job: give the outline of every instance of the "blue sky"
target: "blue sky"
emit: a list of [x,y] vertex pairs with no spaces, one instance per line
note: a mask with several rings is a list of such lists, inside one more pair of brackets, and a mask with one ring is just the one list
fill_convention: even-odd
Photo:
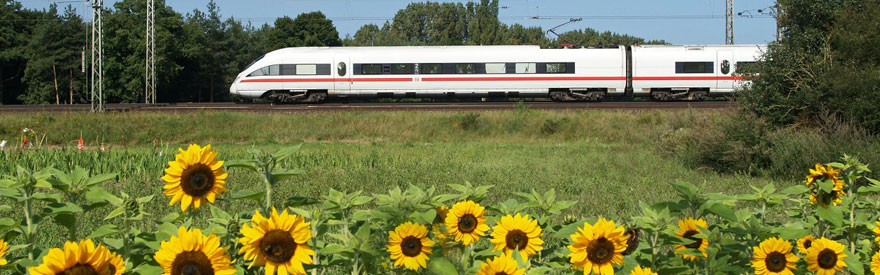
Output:
[[[663,39],[674,44],[724,44],[724,0],[622,0],[618,1],[574,0],[500,0],[501,9],[499,17],[504,24],[518,23],[527,26],[540,26],[546,29],[568,21],[568,17],[584,17],[583,21],[560,28],[559,32],[589,27],[602,31],[611,31],[651,39]],[[380,25],[392,18],[397,11],[412,2],[424,2],[413,0],[216,0],[224,17],[233,17],[259,25],[273,22],[275,18],[283,16],[294,17],[302,12],[321,11],[332,19],[342,38],[347,34],[354,34],[360,26],[370,23]],[[737,16],[735,20],[735,43],[740,44],[762,44],[775,40],[775,22],[772,17],[748,18]],[[166,0],[168,5],[178,12],[185,14],[197,9],[204,10],[209,0]],[[31,9],[42,9],[57,1],[62,6],[70,4],[79,9],[86,7],[85,1],[67,0],[21,0],[24,6]],[[774,0],[737,0],[734,8],[735,12],[750,11],[754,14],[756,10],[772,6]],[[105,5],[111,5],[115,0],[105,0]],[[542,19],[527,19],[534,16]],[[464,1],[446,1],[451,2],[468,2]]]

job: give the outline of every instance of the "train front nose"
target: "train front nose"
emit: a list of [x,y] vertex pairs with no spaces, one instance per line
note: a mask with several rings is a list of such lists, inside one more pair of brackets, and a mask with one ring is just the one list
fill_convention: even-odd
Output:
[[236,82],[233,82],[229,89],[230,93],[231,94],[236,95],[238,94],[237,85],[238,81],[234,81]]

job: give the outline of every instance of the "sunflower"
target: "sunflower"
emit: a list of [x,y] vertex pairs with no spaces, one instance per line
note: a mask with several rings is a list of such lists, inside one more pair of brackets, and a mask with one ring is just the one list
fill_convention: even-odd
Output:
[[166,182],[163,193],[171,198],[170,205],[180,202],[181,211],[185,211],[192,205],[193,210],[197,210],[206,200],[211,203],[223,192],[229,191],[225,188],[227,175],[223,168],[223,161],[216,161],[217,152],[211,149],[211,144],[201,148],[198,144],[192,144],[185,151],[180,147],[180,153],[176,155],[175,160],[168,163],[169,167],[165,169],[165,175],[161,178]]
[[643,268],[639,265],[638,264],[630,273],[630,275],[657,275],[657,273],[653,272],[652,271],[650,268]]
[[835,241],[824,238],[822,238],[813,242],[811,248],[808,249],[805,259],[808,266],[808,270],[814,272],[818,275],[829,275],[834,274],[847,266],[844,261],[845,256],[844,252],[845,246]]
[[238,240],[242,246],[238,253],[244,255],[244,259],[251,262],[249,269],[253,266],[266,266],[266,274],[272,275],[276,274],[280,275],[295,274],[302,275],[306,274],[303,264],[312,264],[315,253],[306,243],[312,238],[310,223],[304,221],[303,216],[291,215],[285,210],[279,215],[274,206],[270,218],[266,218],[256,211],[250,224],[245,224],[240,231],[243,237]]
[[791,252],[793,247],[788,241],[783,240],[773,237],[762,242],[757,246],[753,247],[753,259],[751,262],[752,266],[755,270],[755,274],[760,275],[793,275],[792,270],[796,269],[796,264],[800,259]]
[[809,248],[811,248],[812,244],[815,239],[812,235],[808,235],[796,241],[798,242],[797,243],[798,251],[803,254],[806,254]]
[[415,270],[426,267],[426,263],[429,258],[428,255],[432,253],[431,247],[435,244],[431,239],[427,237],[428,232],[427,228],[423,225],[407,222],[396,227],[394,231],[389,231],[389,244],[386,246],[392,260],[394,260],[394,266],[405,266],[406,269]]
[[875,242],[879,247],[880,245],[880,221],[878,221],[877,220],[876,225],[873,229],[873,232],[875,236]]
[[880,275],[880,251],[877,251],[872,258],[870,266],[871,266],[871,271],[872,271],[874,275]]
[[517,262],[510,257],[502,255],[503,256],[497,256],[492,259],[480,264],[480,268],[475,275],[522,275],[525,273],[525,269],[519,269]]
[[537,252],[543,250],[542,231],[536,220],[529,219],[528,215],[521,216],[518,212],[515,217],[509,214],[501,218],[499,222],[493,228],[492,238],[491,242],[494,246],[493,251],[503,250],[506,256],[511,256],[514,251],[519,251],[522,259],[527,261],[530,256],[537,254]]
[[[830,166],[824,167],[820,164],[816,164],[814,169],[809,170],[810,174],[806,176],[806,181],[805,185],[811,189],[810,198],[811,203],[815,205],[821,203],[822,207],[826,207],[830,204],[837,205],[842,202],[841,197],[847,195],[843,191],[845,184],[845,182],[839,179],[840,171]],[[818,182],[822,180],[832,181],[833,185],[832,191],[830,193],[823,191],[818,188]]]
[[442,224],[444,223],[450,209],[448,207],[444,206],[440,206],[435,209],[436,211],[435,220],[434,218],[433,224]]
[[568,247],[571,252],[568,256],[575,269],[584,269],[584,274],[614,274],[613,265],[623,265],[623,257],[622,253],[627,249],[627,242],[630,236],[626,234],[625,228],[621,226],[616,226],[614,222],[602,218],[592,225],[585,221],[583,228],[578,227],[578,231],[570,236],[572,243]]
[[817,163],[815,166],[815,169],[809,169],[810,174],[806,176],[806,186],[810,187],[818,180],[824,179],[833,181],[836,187],[839,181],[842,187],[842,182],[839,178],[840,171],[836,169],[829,165],[828,164],[827,168],[822,166],[822,165]]
[[114,275],[120,275],[124,274],[126,270],[123,258],[118,254],[114,253],[111,253],[109,258],[108,261],[108,268],[110,272],[107,274]]
[[639,228],[633,228],[626,230],[626,234],[630,236],[627,240],[626,245],[626,249],[621,253],[625,256],[633,253],[638,248],[639,242]]
[[169,241],[162,241],[160,250],[155,253],[154,258],[157,261],[164,271],[163,275],[199,274],[231,275],[236,273],[236,269],[231,264],[230,255],[226,253],[227,247],[220,247],[221,238],[213,234],[206,236],[198,229],[188,230],[181,225],[176,236],[172,236]]
[[[699,249],[702,253],[703,257],[707,257],[706,247],[708,249],[708,239],[697,238],[692,236],[703,233],[700,228],[706,228],[708,227],[706,223],[702,218],[695,220],[692,218],[686,218],[686,219],[678,221],[679,230],[674,231],[678,237],[694,240],[689,244],[678,245],[675,251],[676,254],[680,254],[680,251],[688,249]],[[697,261],[701,258],[697,256],[685,254],[680,255],[686,260]]]
[[834,189],[829,193],[819,190],[810,193],[810,198],[811,204],[815,205],[821,203],[822,207],[827,207],[829,204],[838,205],[843,202],[842,201],[841,197],[846,196],[846,193],[842,189],[842,187],[834,187]]
[[[111,274],[110,259],[115,256],[105,247],[101,245],[95,246],[94,242],[88,238],[77,243],[68,241],[64,245],[63,250],[58,248],[52,248],[47,255],[43,257],[43,263],[39,266],[29,268],[28,273],[34,275],[78,274]],[[118,274],[124,273],[124,268],[121,270],[113,270]]]
[[465,201],[454,204],[445,218],[445,223],[448,235],[454,236],[456,242],[461,242],[466,246],[479,240],[481,236],[485,235],[489,228],[486,224],[487,218],[483,217],[486,211],[484,207],[472,201]]
[[3,266],[7,264],[8,263],[6,259],[5,260],[5,256],[8,250],[8,245],[4,240],[0,239],[0,266]]

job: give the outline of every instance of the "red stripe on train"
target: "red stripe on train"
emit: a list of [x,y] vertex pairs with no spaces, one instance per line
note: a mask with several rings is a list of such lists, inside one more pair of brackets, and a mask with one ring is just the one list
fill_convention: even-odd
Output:
[[673,80],[743,80],[743,76],[723,76],[719,77],[713,76],[684,76],[680,77],[633,77],[633,81],[652,81]]
[[[457,77],[435,78],[422,78],[422,81],[429,82],[454,82],[477,81],[621,81],[626,80],[626,77],[618,76],[601,76],[597,77]],[[243,83],[265,83],[288,82],[389,82],[411,82],[414,78],[353,78],[349,79],[329,78],[294,78],[290,79],[248,79],[240,81]],[[698,80],[743,80],[743,76],[723,76],[719,77],[713,76],[692,76],[670,77],[649,77],[633,77],[633,81],[675,81]]]
[[613,76],[607,77],[602,76],[598,77],[458,77],[436,78],[422,78],[422,81],[601,81],[626,80],[626,77],[622,76],[617,77]]
[[301,79],[248,79],[240,81],[243,83],[264,83],[287,82],[353,82],[411,82],[413,78],[354,78],[350,79],[338,78],[305,78]]

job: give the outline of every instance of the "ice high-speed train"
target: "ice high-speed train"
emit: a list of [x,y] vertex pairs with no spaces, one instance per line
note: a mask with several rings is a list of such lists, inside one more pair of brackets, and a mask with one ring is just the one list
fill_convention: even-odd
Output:
[[742,75],[736,73],[738,69],[747,67],[760,57],[766,47],[762,45],[729,45],[655,46],[651,45],[600,49],[589,48],[573,49],[542,49],[537,46],[412,46],[390,47],[308,47],[279,49],[261,56],[240,73],[230,87],[230,93],[246,98],[266,98],[278,102],[321,102],[328,97],[343,98],[411,98],[434,97],[529,98],[548,97],[557,101],[600,100],[606,96],[622,95],[631,96],[649,96],[656,100],[699,99],[706,95],[728,95],[745,84]]

